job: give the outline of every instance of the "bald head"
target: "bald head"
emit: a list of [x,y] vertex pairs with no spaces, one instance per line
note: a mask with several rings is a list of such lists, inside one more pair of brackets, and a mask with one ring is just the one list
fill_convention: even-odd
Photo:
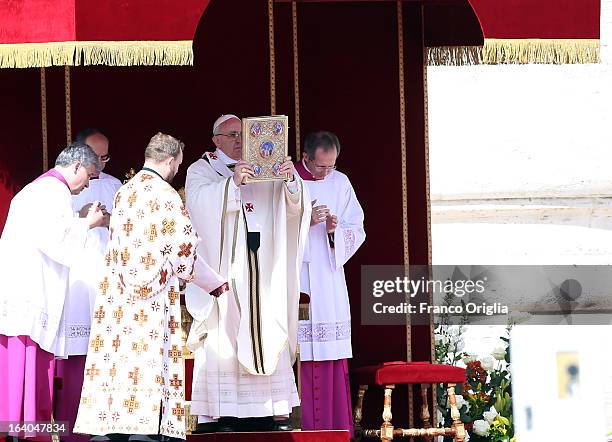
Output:
[[109,154],[109,139],[96,128],[87,128],[82,130],[76,135],[75,142],[81,142],[87,144],[99,158],[101,165],[101,170],[104,168],[110,157]]

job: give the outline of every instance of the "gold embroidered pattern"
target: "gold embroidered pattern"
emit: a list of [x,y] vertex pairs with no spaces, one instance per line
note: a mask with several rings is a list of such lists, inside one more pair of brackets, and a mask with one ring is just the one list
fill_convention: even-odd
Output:
[[103,296],[106,296],[109,286],[108,277],[104,277],[103,281],[99,284],[99,288]]
[[101,324],[102,320],[105,316],[105,312],[103,307],[104,306],[100,305],[99,309],[95,312],[94,317],[97,321],[98,324]]
[[184,407],[181,407],[181,405],[179,402],[175,402],[176,405],[173,409],[172,407],[172,412],[173,416],[176,416],[178,421],[180,422],[185,415],[185,411]]
[[132,208],[134,203],[137,201],[137,194],[135,190],[128,198],[129,209],[130,208]]
[[133,231],[134,226],[131,222],[131,220],[129,217],[124,225],[123,223],[123,229],[127,236],[129,237],[131,232]]
[[112,346],[115,350],[115,352],[117,352],[121,344],[121,341],[118,334],[112,342]]
[[126,266],[130,258],[130,256],[127,246],[121,253],[121,257],[122,265],[125,266]]
[[86,376],[90,378],[90,380],[93,380],[94,377],[99,375],[100,373],[100,369],[98,368],[96,368],[96,364],[94,362],[91,367],[86,369]]
[[135,410],[140,408],[140,402],[135,399],[137,398],[133,395],[131,395],[129,400],[124,400],[123,405],[126,409],[127,407],[129,414],[133,414],[134,410]]
[[148,252],[147,255],[141,257],[140,259],[140,263],[144,265],[146,270],[149,270],[150,267],[155,265],[156,261],[152,256],[150,252]]
[[149,228],[150,229],[145,230],[145,234],[147,235],[149,241],[152,242],[156,240],[157,236],[157,228],[156,224],[151,224]]
[[99,352],[99,350],[104,344],[104,340],[102,339],[100,334],[97,334],[95,339],[90,342],[90,348],[92,348],[96,351],[94,352]]
[[123,311],[121,306],[119,306],[117,310],[113,312],[113,317],[116,321],[116,324],[120,324],[121,321],[124,315]]
[[173,220],[164,219],[162,222],[162,227],[161,231],[162,235],[166,235],[167,234],[171,236],[176,232],[175,227],[176,222],[177,221]]
[[169,293],[169,297],[170,305],[175,305],[175,301],[179,298],[180,294],[179,293],[175,291],[174,287],[171,287]]
[[181,358],[182,357],[182,353],[181,349],[178,349],[177,345],[172,345],[172,347],[168,352],[168,357],[172,359],[174,363],[177,363],[180,357]]
[[138,385],[139,380],[143,378],[142,372],[141,374],[140,371],[139,367],[134,367],[133,371],[129,372],[128,377],[130,379],[133,381],[133,385]]

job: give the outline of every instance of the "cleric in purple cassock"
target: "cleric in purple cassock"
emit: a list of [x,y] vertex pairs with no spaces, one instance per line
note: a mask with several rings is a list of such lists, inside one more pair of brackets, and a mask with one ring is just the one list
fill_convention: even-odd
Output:
[[309,300],[309,319],[299,321],[298,336],[302,368],[302,429],[307,430],[347,430],[352,434],[351,405],[347,359],[352,357],[350,305],[343,266],[354,254],[365,240],[365,232],[363,226],[364,214],[347,176],[336,170],[336,160],[340,151],[339,139],[332,133],[322,131],[309,134],[305,141],[303,159],[294,166],[307,186],[311,197],[312,211],[308,240],[305,249],[301,273],[300,290]]
[[[22,189],[12,200],[4,230],[0,239],[0,279],[2,285],[0,299],[0,422],[51,421],[53,397],[54,359],[65,355],[66,341],[63,326],[65,301],[67,294],[70,268],[82,253],[89,229],[108,225],[108,215],[103,206],[96,203],[79,218],[73,211],[72,196],[87,187],[91,176],[97,176],[100,169],[99,158],[90,147],[83,143],[73,143],[60,153],[53,168]],[[33,431],[10,433],[9,435],[32,440],[50,440],[50,435]]]
[[[70,268],[69,288],[64,309],[64,319],[63,323],[66,340],[65,359],[56,360],[56,377],[63,379],[61,388],[56,391],[54,417],[56,421],[66,421],[73,428],[76,418],[81,394],[91,323],[97,290],[97,286],[104,268],[102,263],[109,238],[109,230],[106,226],[89,230],[85,247],[76,263]],[[84,213],[92,202],[99,201],[110,214],[116,193],[122,184],[118,179],[104,172],[105,167],[110,160],[109,139],[97,129],[89,128],[79,131],[74,141],[87,143],[99,158],[101,170],[98,176],[90,181],[89,187],[77,195],[73,196],[73,211]],[[62,436],[62,442],[87,442],[90,437],[71,433]]]

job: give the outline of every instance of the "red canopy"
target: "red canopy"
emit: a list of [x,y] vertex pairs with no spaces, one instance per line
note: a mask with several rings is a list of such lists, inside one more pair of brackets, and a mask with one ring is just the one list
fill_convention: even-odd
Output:
[[0,67],[38,67],[56,65],[104,64],[109,65],[178,65],[193,64],[192,42],[197,26],[209,0],[106,0],[102,1],[80,0],[3,0],[0,4]]
[[517,62],[522,63],[532,62],[547,63],[594,63],[599,61],[600,13],[600,0],[469,0],[479,20],[484,38],[483,61],[491,63]]
[[[36,67],[56,65],[184,65],[193,63],[192,40],[199,21],[210,0],[2,0],[0,4],[0,67]],[[448,64],[479,63],[591,63],[599,61],[600,0],[403,0],[407,3],[424,4],[426,41],[432,47],[430,61]],[[345,0],[296,0],[300,3],[316,1],[349,1]],[[474,30],[473,23],[479,23],[479,29]],[[274,0],[281,3],[292,0]]]

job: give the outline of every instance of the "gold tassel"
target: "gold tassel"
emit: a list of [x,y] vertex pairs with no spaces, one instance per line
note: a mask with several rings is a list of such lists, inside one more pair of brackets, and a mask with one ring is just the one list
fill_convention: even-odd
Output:
[[299,307],[298,320],[309,320],[309,304],[299,304]]
[[102,64],[112,66],[156,65],[161,66],[192,65],[193,61],[192,41],[84,41],[82,42],[64,42],[13,44],[0,45],[0,68],[19,68],[61,66],[98,65]]
[[600,41],[596,39],[485,39],[484,46],[456,46],[434,47],[428,48],[428,66],[456,66],[486,64],[588,64],[600,62]]

